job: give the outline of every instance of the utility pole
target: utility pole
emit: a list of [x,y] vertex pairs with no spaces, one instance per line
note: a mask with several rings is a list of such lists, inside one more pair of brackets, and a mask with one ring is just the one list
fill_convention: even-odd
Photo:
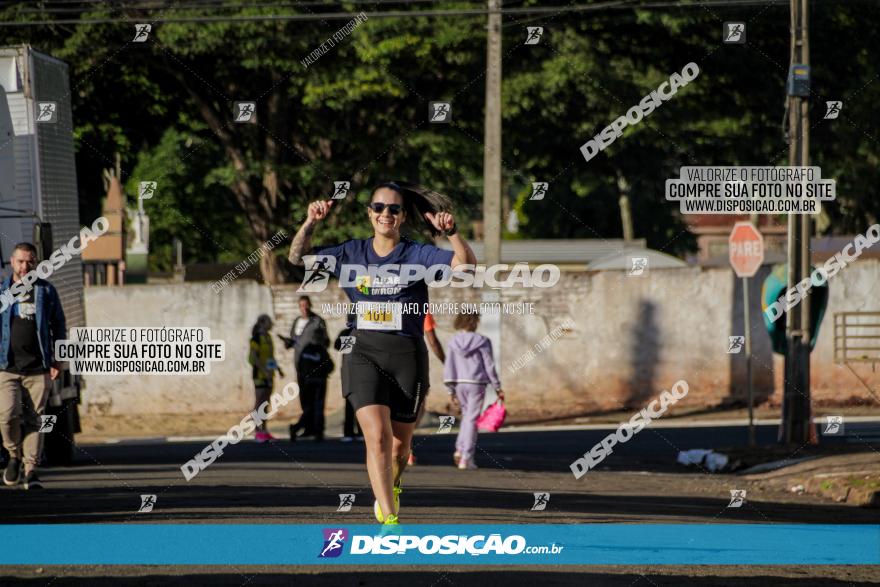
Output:
[[[502,60],[501,47],[502,43],[501,28],[502,17],[500,12],[502,0],[488,0],[486,82],[484,132],[484,177],[483,216],[484,262],[486,266],[496,265],[501,262],[501,201],[502,185],[501,162],[501,90]],[[504,351],[502,344],[502,326],[500,313],[488,312],[480,318],[484,333],[491,340],[495,353],[495,360],[500,364]],[[490,289],[482,294],[482,301],[493,304],[500,301],[499,291]]]
[[501,43],[501,0],[488,0],[487,48],[484,145],[484,184],[483,207],[484,245],[484,262],[487,266],[500,263],[501,259]]
[[[804,296],[799,305],[787,313],[786,326],[787,351],[785,361],[782,440],[786,443],[802,445],[810,441],[812,422],[810,404],[810,296]],[[810,255],[809,246],[811,230],[810,215],[788,214],[788,289],[792,288],[810,273]],[[807,96],[795,95],[790,89],[788,98],[789,150],[789,166],[809,166],[809,105]],[[808,17],[808,0],[791,0],[791,65],[809,66]]]
[[623,237],[626,244],[631,243],[634,239],[634,232],[629,198],[630,186],[623,175],[619,173],[617,179],[618,193],[619,191],[619,204],[622,226]]

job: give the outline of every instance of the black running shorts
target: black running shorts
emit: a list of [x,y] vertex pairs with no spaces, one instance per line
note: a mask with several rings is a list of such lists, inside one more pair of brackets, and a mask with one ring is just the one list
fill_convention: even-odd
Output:
[[348,399],[355,411],[367,405],[384,405],[390,407],[392,420],[407,423],[415,422],[417,415],[428,389],[428,352],[423,339],[376,331],[354,330],[350,334],[356,338],[351,352],[343,355],[341,372],[343,396]]

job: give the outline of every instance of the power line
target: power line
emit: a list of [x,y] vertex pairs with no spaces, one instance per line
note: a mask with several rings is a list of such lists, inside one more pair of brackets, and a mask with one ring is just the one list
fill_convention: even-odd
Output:
[[[25,13],[46,13],[50,14],[73,13],[80,13],[102,9],[131,12],[156,10],[161,11],[203,9],[230,10],[236,10],[256,8],[270,8],[277,9],[316,6],[333,7],[341,2],[330,0],[311,0],[293,3],[280,3],[276,2],[263,4],[223,4],[215,1],[199,2],[189,2],[185,5],[173,6],[164,5],[149,1],[136,5],[113,5],[104,0],[76,0],[76,2],[94,2],[87,5],[72,7],[70,2],[57,6],[45,6],[41,7],[31,6],[20,9]],[[345,0],[345,4],[402,4],[406,5],[422,3],[436,3],[438,0]],[[8,7],[15,6],[18,2],[0,2],[0,4]],[[478,0],[465,0],[471,3],[479,3]]]
[[[609,9],[622,9],[626,10],[668,8],[695,8],[788,5],[789,0],[704,0],[698,3],[676,0],[637,4],[629,4],[627,0],[609,2],[579,6],[572,6],[505,8],[496,11],[485,8],[463,9],[448,9],[405,11],[401,10],[368,12],[364,13],[370,18],[443,17],[482,16],[499,13],[504,16],[535,14],[549,14],[591,12]],[[283,21],[350,20],[361,14],[353,12],[330,12],[321,13],[278,15],[202,16],[184,17],[176,16],[160,18],[150,21],[151,17],[147,15],[137,16],[154,23],[181,23]],[[22,22],[0,22],[0,27],[20,27],[65,24],[118,24],[120,20],[111,18],[90,18],[86,19],[64,19]],[[828,0],[832,2],[841,2],[844,0]]]
[[[88,9],[95,6],[100,5],[106,8],[119,9],[144,9],[155,3],[157,9],[186,8],[193,6],[207,6],[241,8],[247,8],[254,7],[254,4],[239,3],[224,3],[228,0],[191,0],[177,6],[162,4],[162,0],[140,0],[136,2],[113,2],[109,0],[55,0],[40,2],[42,6],[48,9],[59,9],[63,7],[72,7],[77,4],[83,5],[76,9]],[[296,2],[291,6],[304,5],[310,5],[371,4],[375,5],[390,4],[407,4],[436,2],[440,0],[308,0],[304,2]],[[21,4],[20,0],[3,0],[0,4],[10,6]],[[268,5],[286,6],[279,0],[277,0]],[[460,0],[464,2],[479,0]]]

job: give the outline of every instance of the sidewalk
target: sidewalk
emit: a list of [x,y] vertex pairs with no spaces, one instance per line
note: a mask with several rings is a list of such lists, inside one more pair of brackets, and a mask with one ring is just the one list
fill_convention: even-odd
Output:
[[778,461],[778,465],[786,465],[774,470],[764,470],[775,464],[769,463],[742,472],[744,479],[757,482],[761,486],[799,494],[807,493],[821,496],[836,502],[866,507],[880,507],[880,453],[871,451],[860,453],[805,457],[801,460]]
[[[98,443],[112,441],[174,437],[216,437],[226,433],[230,427],[239,423],[245,414],[235,413],[202,413],[189,415],[102,416],[81,415],[82,432],[76,436],[77,443]],[[518,422],[511,417],[500,432],[547,429],[564,430],[614,429],[631,418],[632,412],[615,412],[595,416],[536,423]],[[747,412],[743,409],[721,411],[701,412],[680,415],[670,414],[659,420],[652,421],[651,426],[655,428],[690,426],[694,427],[739,426],[747,424]],[[817,408],[814,421],[820,424],[825,422],[824,415],[842,415],[850,422],[880,422],[880,409],[846,408]],[[326,415],[326,432],[328,437],[341,436],[343,415],[342,410]],[[272,434],[281,438],[288,438],[288,425],[295,422],[296,418],[289,419],[276,418],[268,423]],[[779,410],[762,409],[755,412],[755,424],[779,424]],[[426,413],[417,432],[425,432],[437,427],[439,414]]]
[[[729,422],[739,423],[748,419],[748,408],[741,408],[701,410],[672,410],[663,417],[663,422],[704,422],[708,425],[725,425]],[[814,420],[822,418],[827,415],[841,415],[852,422],[858,419],[880,419],[880,405],[875,404],[868,406],[847,406],[837,407],[813,406]],[[555,421],[552,423],[561,425],[578,424],[590,424],[619,423],[627,421],[637,409],[627,411],[619,411]],[[781,407],[774,407],[759,406],[754,409],[755,423],[778,423],[781,415]]]

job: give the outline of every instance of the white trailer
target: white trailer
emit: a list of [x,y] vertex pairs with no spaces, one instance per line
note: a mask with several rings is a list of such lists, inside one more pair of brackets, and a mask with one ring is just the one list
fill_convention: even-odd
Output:
[[[81,225],[79,214],[68,65],[63,62],[24,45],[0,48],[0,185],[0,266],[4,278],[9,272],[9,259],[15,243],[31,240],[37,247],[39,260],[44,259],[79,232]],[[54,430],[46,436],[45,455],[51,462],[68,463],[72,458],[74,433],[79,432],[80,379],[65,370],[55,383],[46,412],[58,416]],[[75,256],[51,276],[50,280],[59,292],[68,328],[85,326],[82,267],[81,257]]]

